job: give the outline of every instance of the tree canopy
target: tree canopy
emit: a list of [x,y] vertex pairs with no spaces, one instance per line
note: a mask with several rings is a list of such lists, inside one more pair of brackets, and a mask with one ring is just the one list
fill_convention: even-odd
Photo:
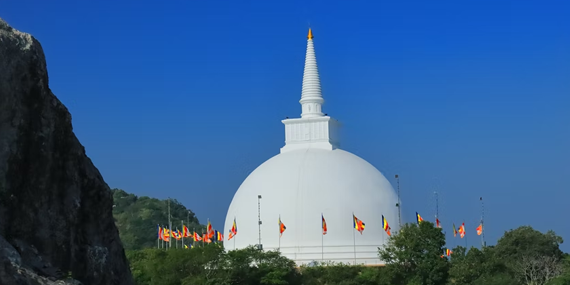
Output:
[[[126,250],[149,248],[157,246],[157,224],[166,225],[168,224],[168,200],[161,200],[145,196],[139,197],[133,194],[128,193],[120,189],[112,189],[114,202],[113,209],[113,214],[123,246]],[[200,230],[204,228],[199,222],[194,213],[189,210],[175,199],[170,199],[170,205],[171,219],[173,229],[177,228],[181,229],[181,225],[182,221],[191,230],[195,228]]]
[[427,285],[444,284],[447,279],[449,266],[447,259],[441,257],[444,251],[445,241],[445,237],[440,228],[435,228],[432,222],[424,221],[418,225],[412,224],[407,224],[402,227],[399,233],[390,237],[386,245],[379,250],[380,258],[385,261],[387,267],[394,277],[391,284],[422,284]]

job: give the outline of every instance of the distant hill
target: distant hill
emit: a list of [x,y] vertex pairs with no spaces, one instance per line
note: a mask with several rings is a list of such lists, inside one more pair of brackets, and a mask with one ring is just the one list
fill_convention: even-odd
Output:
[[[161,200],[145,196],[139,197],[120,189],[112,189],[114,202],[113,209],[113,214],[116,225],[119,231],[120,238],[125,249],[130,250],[157,247],[157,224],[167,225],[168,221],[168,200]],[[173,229],[177,228],[182,230],[181,221],[193,232],[194,227],[198,231],[205,227],[201,225],[193,212],[174,199],[170,199],[170,205],[171,219]]]

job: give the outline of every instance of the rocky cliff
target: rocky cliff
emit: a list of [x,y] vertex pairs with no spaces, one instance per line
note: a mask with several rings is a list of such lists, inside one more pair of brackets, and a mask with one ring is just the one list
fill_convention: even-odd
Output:
[[15,30],[0,18],[0,284],[132,284],[132,278],[112,215],[112,193],[97,169],[86,155],[85,150],[73,133],[70,113],[49,89],[45,57],[40,43],[30,35]]

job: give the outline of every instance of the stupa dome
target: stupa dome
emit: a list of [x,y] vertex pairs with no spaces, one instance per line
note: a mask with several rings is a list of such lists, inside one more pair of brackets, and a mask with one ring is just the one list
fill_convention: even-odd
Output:
[[[224,226],[225,239],[224,246],[227,250],[238,249],[253,245],[261,244],[264,250],[279,250],[285,256],[301,264],[308,264],[314,261],[327,261],[362,264],[381,264],[377,249],[389,239],[382,225],[382,215],[386,218],[393,232],[398,230],[398,197],[388,180],[373,166],[362,158],[339,148],[337,133],[338,122],[321,112],[323,101],[317,69],[312,33],[309,33],[301,99],[302,111],[301,118],[284,120],[286,145],[281,149],[281,153],[271,158],[255,169],[239,187],[229,207]],[[354,227],[354,215],[366,225],[361,234]],[[228,239],[235,220],[238,232],[232,239]],[[326,222],[327,233],[323,236],[322,217]],[[279,220],[286,226],[285,231],[281,233]]]
[[[382,214],[388,219],[391,228],[396,228],[398,215],[396,204],[398,200],[394,190],[385,177],[373,166],[359,157],[343,150],[306,149],[291,151],[276,155],[261,165],[246,178],[235,195],[229,208],[225,225],[226,233],[231,228],[235,217],[239,232],[232,240],[224,242],[227,249],[242,248],[259,243],[258,212],[258,195],[260,195],[261,243],[265,250],[274,250],[279,248],[282,254],[302,264],[320,260],[353,263],[356,242],[356,263],[371,264],[379,264],[378,249],[388,238],[382,227]],[[353,228],[353,214],[366,224],[362,235]],[[278,223],[279,217],[287,228],[280,239]],[[327,234],[322,236],[321,213],[325,219],[327,226]]]

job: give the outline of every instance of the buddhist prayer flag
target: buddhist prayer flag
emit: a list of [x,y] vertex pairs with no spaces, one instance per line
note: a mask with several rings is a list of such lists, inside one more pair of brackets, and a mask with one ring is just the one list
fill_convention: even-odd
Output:
[[388,235],[389,236],[391,236],[390,230],[391,228],[389,226],[387,221],[383,215],[382,216],[382,226],[385,231]]
[[176,231],[172,231],[173,237],[178,240],[179,240],[183,237],[182,236],[181,232],[177,229]]
[[203,241],[207,243],[211,243],[212,242],[211,240],[205,232],[203,235]]
[[280,216],[279,218],[279,222],[278,220],[279,225],[279,229],[280,237],[281,237],[283,233],[286,229],[286,227],[282,222],[280,219]]
[[188,247],[185,243],[184,248],[187,249],[188,249]]
[[215,229],[214,240],[217,241],[223,241],[223,237],[222,233],[216,230]]
[[483,227],[482,223],[477,227],[476,232],[477,230],[477,235],[481,235],[483,231]]
[[418,225],[419,224],[423,221],[423,219],[418,213],[417,211],[416,213],[416,217]]
[[362,234],[364,229],[365,229],[365,223],[357,218],[353,213],[353,224],[354,228]]
[[170,230],[167,228],[163,228],[163,240],[167,242],[171,241],[170,240]]
[[453,225],[453,234],[455,238],[458,232],[456,228],[454,222]]
[[158,226],[157,224],[158,230],[158,239],[161,240],[162,240],[162,229],[159,224]]
[[450,249],[446,249],[446,255],[449,256],[453,253]]
[[459,228],[458,232],[459,232],[461,238],[464,238],[465,234],[465,227],[463,222],[462,224]]
[[207,234],[208,238],[210,238],[214,237],[214,231],[210,221],[208,220],[207,230]]
[[189,229],[184,225],[183,226],[183,234],[182,232],[183,237],[190,237],[192,236],[190,232],[189,233]]
[[195,242],[200,241],[202,240],[199,234],[195,232],[194,231],[193,238]]
[[236,220],[235,217],[233,223],[232,227],[229,232],[228,240],[231,240],[237,233],[237,227]]
[[436,226],[437,228],[441,228],[440,222],[438,218],[436,218]]
[[327,225],[324,217],[322,213],[322,234],[325,235],[327,234]]

